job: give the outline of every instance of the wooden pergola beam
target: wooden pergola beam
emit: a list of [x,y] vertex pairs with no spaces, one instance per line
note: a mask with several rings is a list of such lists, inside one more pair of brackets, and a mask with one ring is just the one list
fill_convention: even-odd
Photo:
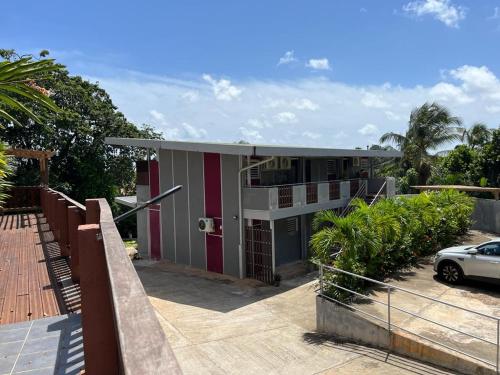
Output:
[[55,153],[54,151],[31,150],[26,149],[10,148],[4,152],[8,155],[15,156],[13,157],[28,158],[32,158],[41,160],[42,159],[49,159],[56,154]]
[[48,186],[49,181],[48,164],[48,160],[55,155],[54,151],[33,150],[13,148],[10,148],[5,151],[5,154],[19,158],[38,159],[39,163],[41,184]]

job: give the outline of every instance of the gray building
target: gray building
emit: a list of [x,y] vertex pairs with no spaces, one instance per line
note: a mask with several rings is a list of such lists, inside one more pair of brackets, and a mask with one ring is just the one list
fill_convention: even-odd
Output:
[[327,209],[343,210],[353,196],[374,196],[383,188],[385,194],[394,194],[394,179],[377,178],[373,173],[373,159],[401,157],[398,151],[336,149],[192,142],[115,138],[107,138],[106,142],[111,145],[139,147],[153,150],[157,158],[148,162],[138,162],[137,197],[119,198],[119,202],[130,205],[146,200],[176,185],[182,185],[183,189],[138,217],[139,252],[144,256],[161,259],[238,277],[252,277],[271,283],[280,266],[307,258],[312,218],[315,212]]

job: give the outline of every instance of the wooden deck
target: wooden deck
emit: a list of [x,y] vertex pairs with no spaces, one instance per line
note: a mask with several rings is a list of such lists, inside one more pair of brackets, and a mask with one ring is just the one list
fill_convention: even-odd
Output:
[[0,216],[0,325],[53,316],[79,311],[80,307],[80,293],[79,286],[72,283],[69,265],[66,259],[61,257],[59,247],[42,214],[17,214]]

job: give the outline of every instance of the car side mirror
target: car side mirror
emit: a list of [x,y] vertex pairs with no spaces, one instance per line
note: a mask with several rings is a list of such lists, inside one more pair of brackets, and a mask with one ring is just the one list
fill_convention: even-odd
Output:
[[478,251],[477,249],[471,249],[467,251],[467,254],[474,255],[475,255],[479,252]]

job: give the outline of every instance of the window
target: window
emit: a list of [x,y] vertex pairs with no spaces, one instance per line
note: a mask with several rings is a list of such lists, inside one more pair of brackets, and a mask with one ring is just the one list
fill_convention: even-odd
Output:
[[298,218],[294,217],[296,218],[290,218],[286,219],[287,232],[290,234],[293,234],[298,231]]
[[496,256],[500,256],[500,242],[495,242],[491,243],[488,243],[478,247],[478,253],[483,255]]

